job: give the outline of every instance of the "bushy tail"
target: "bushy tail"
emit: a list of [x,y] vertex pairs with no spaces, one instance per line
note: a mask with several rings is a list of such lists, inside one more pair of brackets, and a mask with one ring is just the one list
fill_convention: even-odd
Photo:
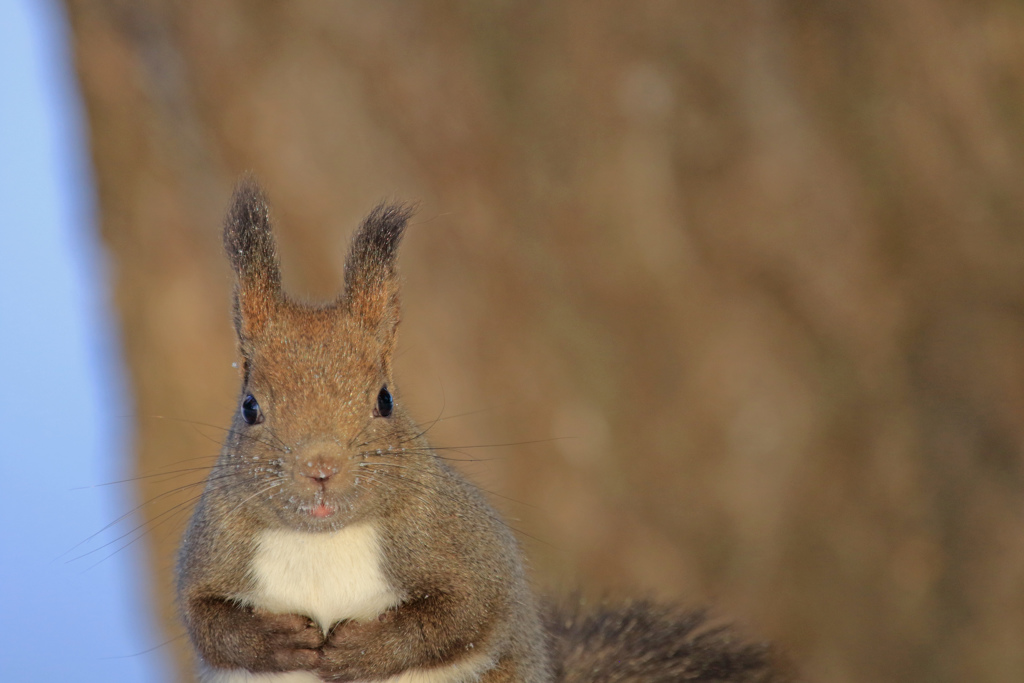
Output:
[[776,664],[769,645],[741,641],[726,627],[711,627],[704,611],[683,611],[676,607],[643,601],[589,607],[581,599],[550,606],[545,615],[557,683],[670,683],[689,682],[712,683],[782,683],[793,679]]

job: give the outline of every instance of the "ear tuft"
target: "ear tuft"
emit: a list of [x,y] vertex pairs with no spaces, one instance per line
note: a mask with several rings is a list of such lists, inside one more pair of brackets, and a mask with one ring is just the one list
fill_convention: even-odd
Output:
[[233,268],[240,279],[266,280],[268,284],[280,286],[280,275],[275,243],[272,233],[268,206],[264,193],[252,175],[246,175],[239,182],[233,194],[231,207],[224,228],[224,246]]
[[378,330],[387,336],[393,332],[398,320],[398,281],[396,265],[398,248],[409,218],[413,213],[413,208],[406,205],[382,203],[373,209],[355,233],[345,265],[345,288],[344,301],[349,312],[359,318],[367,327]]
[[346,290],[356,276],[371,277],[389,275],[393,273],[399,244],[405,230],[407,222],[413,213],[413,209],[403,204],[382,204],[375,207],[364,220],[354,237],[346,263]]
[[237,277],[236,300],[239,333],[249,335],[262,328],[281,296],[281,277],[275,242],[272,232],[268,206],[264,193],[252,175],[246,175],[240,180],[233,194],[232,205],[224,225],[224,247]]

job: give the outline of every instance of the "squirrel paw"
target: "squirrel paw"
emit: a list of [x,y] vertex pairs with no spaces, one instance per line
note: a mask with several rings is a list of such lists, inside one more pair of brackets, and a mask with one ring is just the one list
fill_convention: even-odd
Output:
[[363,677],[375,669],[373,660],[378,648],[372,645],[380,645],[381,632],[389,620],[390,611],[378,619],[364,622],[356,621],[343,621],[333,627],[321,649],[322,657],[317,673],[326,680],[351,680]]
[[264,671],[282,671],[315,669],[319,665],[320,655],[319,649],[324,643],[323,633],[308,617],[294,614],[276,614],[260,610],[253,610],[252,615],[254,629],[260,636],[261,644],[255,665],[249,670]]

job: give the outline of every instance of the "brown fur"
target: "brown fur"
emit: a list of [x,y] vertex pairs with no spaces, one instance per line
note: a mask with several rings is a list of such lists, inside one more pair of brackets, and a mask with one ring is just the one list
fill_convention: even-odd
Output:
[[[546,628],[525,578],[517,540],[477,490],[436,457],[397,397],[390,417],[375,415],[376,396],[384,385],[394,394],[391,360],[399,314],[395,257],[410,211],[400,206],[378,206],[355,234],[346,263],[344,294],[334,303],[316,307],[293,302],[283,293],[267,203],[255,182],[248,178],[239,185],[225,227],[224,245],[236,274],[235,314],[244,371],[240,402],[251,394],[259,403],[264,421],[250,426],[237,410],[229,435],[187,531],[179,558],[179,602],[193,644],[207,666],[257,672],[311,670],[325,680],[375,680],[405,671],[457,662],[469,653],[490,655],[497,665],[479,679],[486,683],[559,681],[563,683],[691,680],[763,682],[778,680],[769,675],[763,649],[735,643],[725,632],[700,630],[702,618],[640,603],[585,614],[576,607],[549,612]],[[242,596],[253,587],[250,569],[258,533],[276,528],[325,534],[363,521],[374,521],[380,535],[383,573],[402,598],[400,604],[372,620],[335,623],[326,636],[305,615],[275,614],[243,605]],[[311,513],[319,504],[336,510],[327,520]]]
[[237,186],[232,207],[227,218],[224,233],[224,246],[229,259],[237,275],[235,302],[235,322],[239,335],[243,337],[258,334],[273,315],[282,299],[280,270],[270,223],[269,208],[262,191],[253,177],[246,176]]
[[692,681],[702,683],[782,683],[792,679],[769,645],[741,641],[729,628],[710,626],[706,612],[699,610],[686,611],[675,606],[641,601],[588,606],[585,601],[576,599],[549,606],[545,615],[557,683],[674,683],[678,681]]
[[[516,540],[479,493],[435,456],[398,398],[391,417],[374,417],[377,394],[383,385],[395,392],[390,363],[398,314],[398,282],[393,260],[409,211],[388,205],[374,210],[358,230],[346,265],[345,292],[336,303],[316,308],[291,301],[281,292],[277,258],[265,200],[255,183],[248,179],[239,186],[225,228],[225,246],[237,276],[236,312],[244,374],[241,398],[252,394],[260,404],[265,422],[249,426],[237,411],[232,428],[187,532],[180,556],[179,593],[183,615],[194,645],[208,666],[256,671],[315,670],[325,680],[368,680],[457,661],[468,653],[490,653],[500,664],[487,678],[541,681],[549,679],[536,604],[526,584]],[[284,528],[324,533],[371,518],[379,525],[385,574],[404,598],[402,604],[373,621],[337,623],[325,639],[304,615],[275,615],[239,606],[236,598],[248,589],[254,537],[263,529]],[[328,522],[317,520],[308,511],[317,501],[333,505],[338,511]],[[333,472],[323,485],[310,478],[316,470]]]

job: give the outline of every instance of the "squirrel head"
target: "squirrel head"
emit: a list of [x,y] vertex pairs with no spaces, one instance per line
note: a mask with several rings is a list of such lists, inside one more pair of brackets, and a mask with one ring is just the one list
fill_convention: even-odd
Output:
[[[414,424],[394,402],[391,370],[399,313],[399,280],[396,268],[397,250],[411,211],[402,205],[379,205],[368,215],[354,235],[345,264],[344,291],[335,301],[322,305],[310,305],[290,299],[282,289],[279,262],[266,198],[254,179],[247,177],[237,186],[224,229],[224,246],[236,276],[234,316],[243,364],[243,383],[240,405],[225,452],[226,464],[268,486],[267,496],[280,496],[297,502],[283,513],[288,523],[301,527],[336,528],[360,496],[356,464],[365,448],[398,447],[414,429]],[[270,469],[275,476],[256,476]]]

